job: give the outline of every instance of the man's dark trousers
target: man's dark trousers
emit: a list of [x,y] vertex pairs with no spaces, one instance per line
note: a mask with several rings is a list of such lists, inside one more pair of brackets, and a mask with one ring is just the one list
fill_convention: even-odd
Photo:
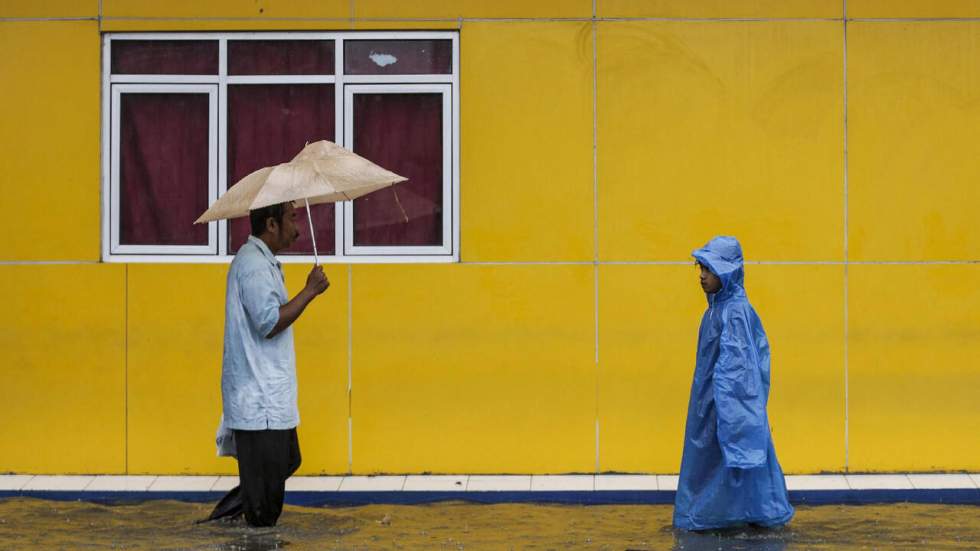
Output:
[[296,428],[283,430],[262,430],[256,431],[234,430],[240,481],[239,486],[230,491],[218,504],[208,520],[226,517],[233,517],[243,512],[250,526],[274,526],[282,511],[286,479],[300,467],[301,459]]

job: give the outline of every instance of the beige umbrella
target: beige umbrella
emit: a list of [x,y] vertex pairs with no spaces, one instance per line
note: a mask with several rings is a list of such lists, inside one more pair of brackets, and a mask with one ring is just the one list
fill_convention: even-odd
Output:
[[302,200],[306,204],[315,260],[318,265],[318,255],[309,208],[310,204],[317,204],[351,200],[407,179],[383,168],[344,148],[326,140],[310,143],[290,162],[260,169],[244,177],[216,201],[194,224],[247,216],[249,211],[275,204]]

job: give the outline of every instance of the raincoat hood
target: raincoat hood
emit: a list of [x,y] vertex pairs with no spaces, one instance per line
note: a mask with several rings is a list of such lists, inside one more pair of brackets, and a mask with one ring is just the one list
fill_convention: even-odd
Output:
[[716,299],[726,298],[744,290],[744,270],[742,249],[736,237],[726,236],[719,236],[710,240],[706,245],[693,251],[692,256],[701,264],[705,266],[721,280],[722,289],[715,294]]

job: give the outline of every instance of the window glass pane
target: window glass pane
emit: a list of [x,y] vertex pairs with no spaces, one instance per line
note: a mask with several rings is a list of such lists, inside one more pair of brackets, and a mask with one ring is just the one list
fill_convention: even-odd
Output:
[[[250,173],[264,167],[290,161],[308,143],[324,139],[334,141],[334,86],[327,84],[295,84],[255,85],[228,85],[228,185],[231,186]],[[328,204],[311,206],[318,250],[321,255],[335,254],[334,205]],[[300,237],[292,247],[280,254],[312,254],[312,243],[305,208],[298,208]],[[250,230],[248,218],[233,219],[229,225],[229,253],[234,253],[246,240]]]
[[276,40],[242,40],[244,41],[228,41],[228,70],[230,75],[291,75],[334,74],[334,41],[294,40],[290,41]]
[[346,74],[452,74],[452,40],[349,40],[344,42],[344,62]]
[[354,245],[442,245],[443,193],[442,94],[355,94],[353,113],[354,152],[409,180],[354,200]]
[[207,94],[174,93],[146,94],[129,93],[121,95],[120,148],[120,245],[208,245],[208,226],[192,224],[208,207],[209,159],[209,98]]
[[187,74],[200,75],[207,74],[218,75],[218,41],[180,40],[113,40],[111,44],[111,71],[115,74]]

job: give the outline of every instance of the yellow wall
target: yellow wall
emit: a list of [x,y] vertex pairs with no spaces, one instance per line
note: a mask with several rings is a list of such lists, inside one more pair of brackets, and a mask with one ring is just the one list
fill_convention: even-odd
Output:
[[0,107],[0,147],[3,171],[0,204],[25,207],[8,210],[7,222],[19,229],[15,232],[10,232],[2,247],[2,261],[73,260],[96,261],[100,258],[100,187],[92,185],[100,179],[100,41],[97,21],[0,21],[0,75],[4,87]]
[[[347,0],[26,2],[0,2],[0,78],[4,83],[0,195],[8,224],[0,255],[0,282],[8,307],[0,326],[0,472],[73,473],[233,473],[234,461],[214,457],[213,434],[218,418],[225,265],[100,264],[100,31],[459,28],[461,45],[461,263],[449,265],[328,265],[331,288],[296,325],[304,474],[390,472],[544,473],[609,471],[670,473],[678,468],[699,317],[705,305],[687,254],[716,233],[739,235],[748,254],[747,288],[770,336],[774,358],[770,418],[779,457],[787,472],[980,470],[980,345],[980,190],[980,163],[980,9],[974,0],[849,0],[847,24],[839,0],[597,0],[559,0],[530,2]],[[287,266],[287,287],[298,291],[308,266]]]
[[358,471],[463,472],[588,472],[594,468],[595,366],[593,355],[594,327],[592,303],[593,269],[587,265],[442,265],[438,266],[355,266],[353,270],[353,447],[355,466]]
[[127,396],[126,389],[126,266],[99,264],[0,265],[0,286],[4,294],[4,314],[0,321],[0,365],[2,369],[2,421],[0,425],[1,471],[48,473],[125,472]]
[[980,387],[980,371],[976,363],[980,355],[980,267],[976,265],[863,265],[851,267],[848,304],[850,317],[850,462],[855,470],[911,470],[922,471],[955,469],[980,470],[980,456],[977,452],[980,418],[977,398]]
[[591,261],[593,257],[593,207],[592,110],[593,78],[591,22],[534,23],[468,22],[461,36],[461,169],[468,184],[461,189],[462,261]]
[[843,259],[843,26],[833,22],[669,22],[601,22],[598,27],[598,106],[599,256],[608,261],[667,261],[683,259],[692,248],[722,231],[738,236],[751,258],[783,261],[830,261]]

